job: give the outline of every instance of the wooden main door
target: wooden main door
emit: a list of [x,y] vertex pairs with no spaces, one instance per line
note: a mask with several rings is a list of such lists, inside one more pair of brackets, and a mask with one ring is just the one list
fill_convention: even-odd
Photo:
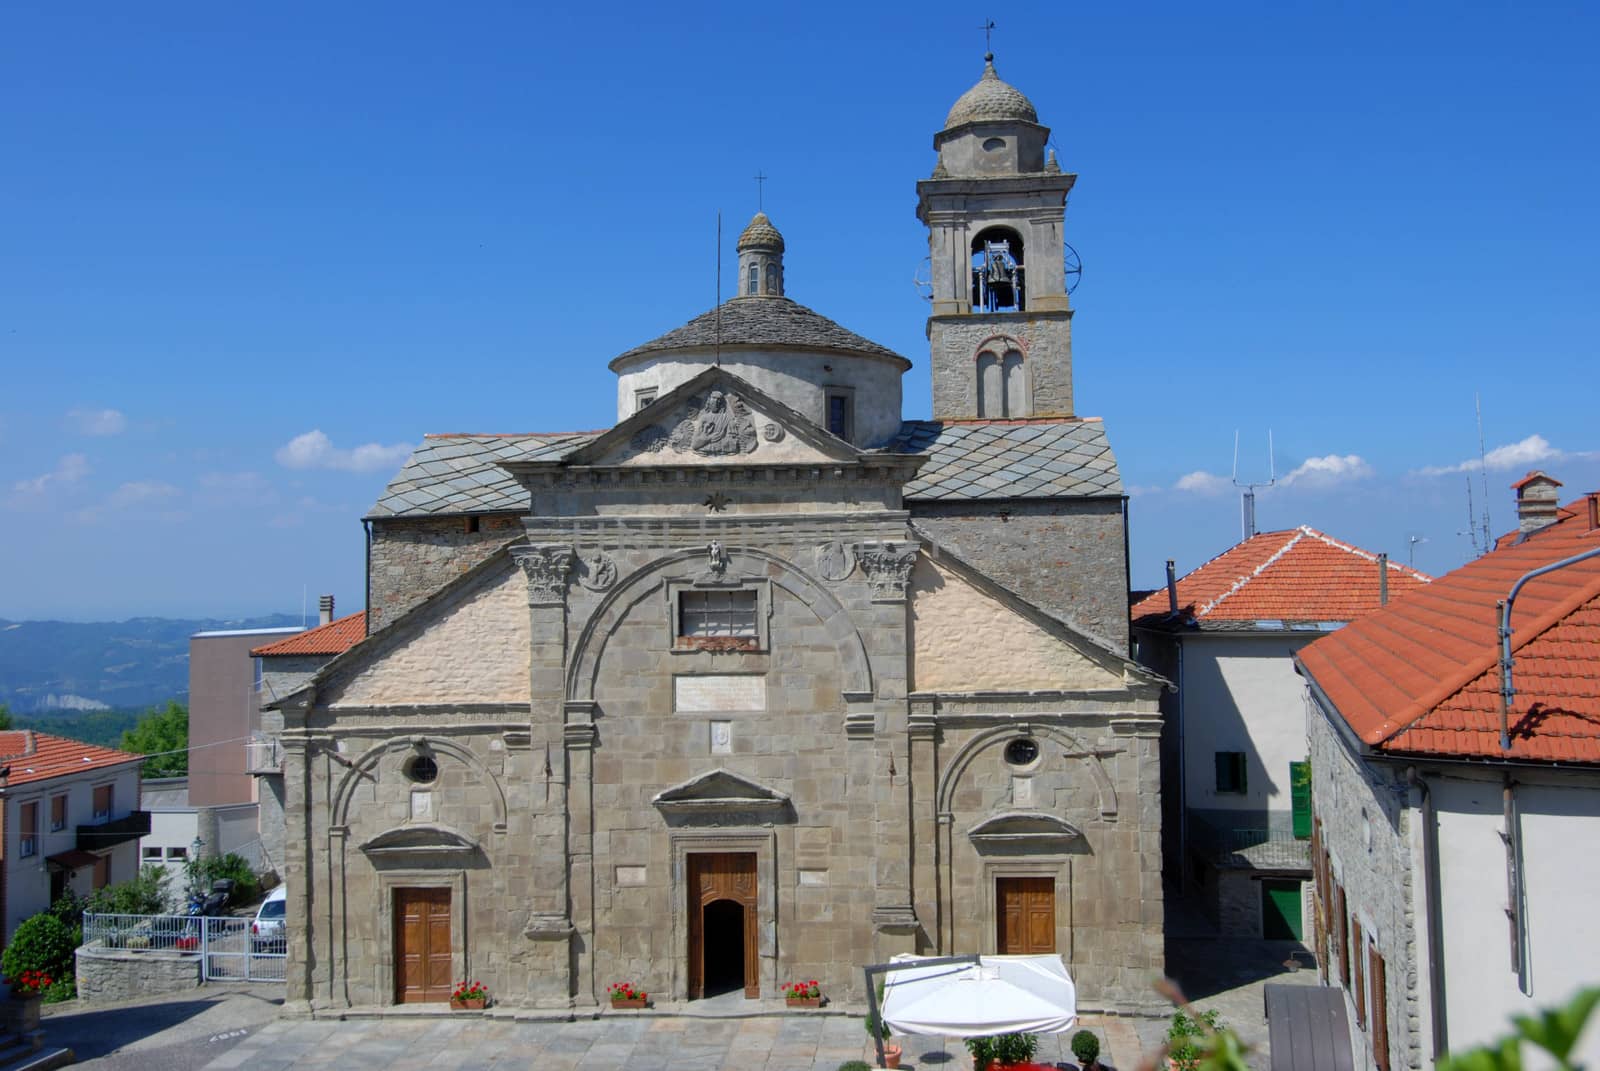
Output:
[[689,971],[688,998],[701,999],[710,987],[714,992],[742,986],[746,998],[754,999],[760,997],[757,948],[758,903],[755,853],[696,853],[688,856]]
[[997,953],[1002,954],[1048,954],[1056,951],[1055,898],[1055,880],[1047,878],[997,878],[996,886]]
[[394,890],[393,919],[396,1003],[431,1002],[447,1002],[452,991],[451,896],[449,888],[398,888]]

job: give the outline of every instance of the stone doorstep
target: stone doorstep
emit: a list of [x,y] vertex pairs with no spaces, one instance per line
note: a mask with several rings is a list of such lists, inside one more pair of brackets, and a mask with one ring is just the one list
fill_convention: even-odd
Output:
[[846,1004],[830,1004],[820,1008],[791,1009],[781,1000],[748,1001],[750,1008],[707,1009],[695,1002],[662,1001],[642,1009],[612,1009],[606,1002],[597,1007],[556,1008],[547,1009],[493,1005],[482,1010],[452,1009],[444,1002],[311,1010],[308,1015],[299,1009],[287,1009],[279,1018],[324,1021],[461,1019],[482,1019],[517,1022],[571,1022],[612,1017],[652,1019],[727,1020],[865,1017],[866,1007]]
[[75,1063],[75,1054],[70,1048],[58,1047],[48,1047],[35,1051],[29,1050],[25,1057],[17,1061],[0,1064],[4,1071],[50,1071]]

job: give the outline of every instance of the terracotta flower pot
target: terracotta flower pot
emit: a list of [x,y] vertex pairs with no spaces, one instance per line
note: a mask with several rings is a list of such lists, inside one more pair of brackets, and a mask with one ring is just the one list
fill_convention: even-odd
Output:
[[647,1006],[646,998],[640,997],[635,998],[611,998],[611,1004],[614,1009],[641,1009]]
[[786,1005],[790,1007],[820,1008],[822,1001],[821,995],[813,997],[799,996],[786,996]]
[[482,1010],[486,1004],[486,998],[482,997],[471,998],[451,999],[450,1005],[453,1010]]
[[900,1046],[886,1043],[883,1048],[884,1053],[882,1067],[889,1069],[899,1069],[902,1050]]

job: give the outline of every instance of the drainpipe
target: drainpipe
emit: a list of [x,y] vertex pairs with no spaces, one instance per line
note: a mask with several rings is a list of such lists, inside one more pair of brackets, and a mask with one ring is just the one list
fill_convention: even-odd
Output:
[[371,568],[372,546],[372,528],[370,520],[362,520],[365,536],[365,569],[364,620],[366,633],[370,635],[371,627]]
[[1386,606],[1389,600],[1388,577],[1388,553],[1380,553],[1377,560],[1379,575],[1379,598],[1380,606]]
[[1516,782],[1506,773],[1502,790],[1504,828],[1501,835],[1506,855],[1506,870],[1508,897],[1506,913],[1510,927],[1511,966],[1518,979],[1519,990],[1525,995],[1532,996],[1527,967],[1527,938],[1520,824],[1516,798]]
[[1448,1054],[1448,1033],[1443,931],[1441,906],[1438,839],[1435,807],[1429,784],[1414,765],[1406,769],[1406,782],[1419,791],[1421,797],[1424,867],[1424,884],[1428,915],[1429,982],[1433,1051],[1433,1057],[1436,1062]]
[[1595,557],[1600,556],[1600,546],[1530,571],[1515,582],[1506,598],[1497,604],[1499,615],[1500,671],[1501,684],[1499,705],[1500,723],[1500,747],[1503,752],[1510,752],[1509,729],[1509,714],[1514,702],[1515,693],[1511,644],[1512,633],[1511,622],[1514,601],[1524,585],[1533,579]]
[[1189,872],[1187,853],[1188,834],[1187,773],[1184,672],[1184,647],[1181,635],[1175,635],[1177,654],[1177,752],[1179,791],[1178,809],[1179,823],[1179,889],[1183,890],[1185,877]]

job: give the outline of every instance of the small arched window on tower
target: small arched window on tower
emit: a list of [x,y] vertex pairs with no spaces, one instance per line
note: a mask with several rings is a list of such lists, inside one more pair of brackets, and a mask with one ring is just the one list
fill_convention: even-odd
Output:
[[768,262],[765,269],[766,294],[778,296],[781,292],[779,284],[779,274],[777,264],[772,262]]
[[1030,416],[1024,358],[1020,351],[1008,348],[1002,353],[986,350],[978,355],[976,366],[977,415],[981,419],[1012,419]]
[[759,276],[759,270],[757,264],[751,263],[748,269],[748,273],[747,294],[752,296],[758,294]]
[[973,312],[1024,311],[1026,295],[1023,240],[1017,232],[1005,227],[991,227],[981,232],[973,240],[971,250],[971,299]]

